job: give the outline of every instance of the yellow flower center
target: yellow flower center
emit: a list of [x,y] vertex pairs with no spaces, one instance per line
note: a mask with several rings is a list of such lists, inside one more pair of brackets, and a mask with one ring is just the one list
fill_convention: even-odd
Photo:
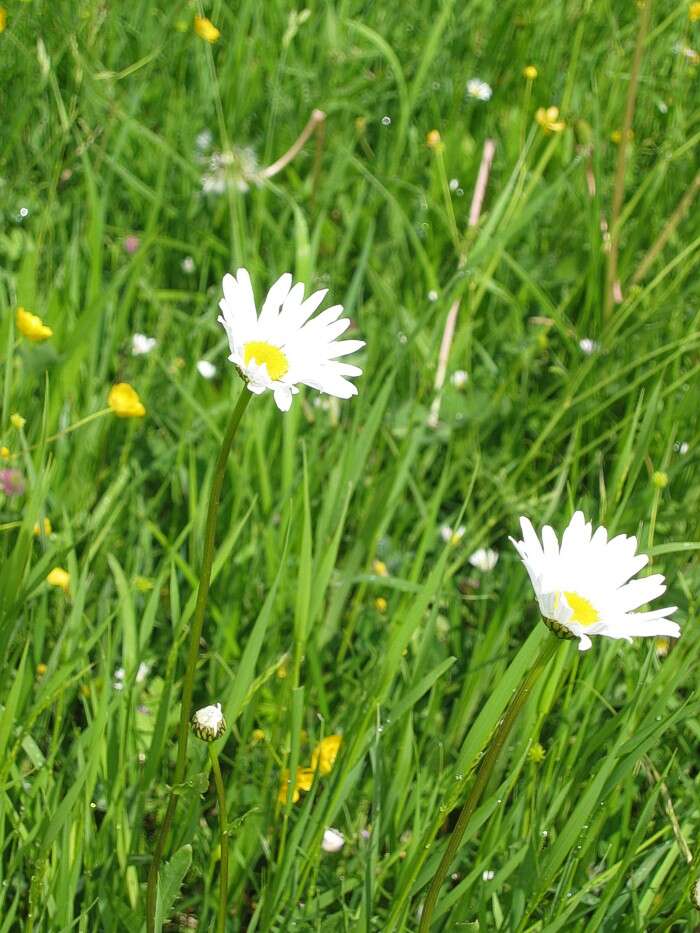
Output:
[[289,366],[287,358],[280,348],[263,341],[252,341],[244,345],[244,361],[247,366],[253,360],[258,366],[266,365],[267,371],[271,380],[275,381],[281,378],[288,372]]
[[584,626],[588,626],[593,624],[599,620],[599,614],[592,604],[588,600],[576,593],[567,591],[563,591],[564,596],[573,613],[570,620]]

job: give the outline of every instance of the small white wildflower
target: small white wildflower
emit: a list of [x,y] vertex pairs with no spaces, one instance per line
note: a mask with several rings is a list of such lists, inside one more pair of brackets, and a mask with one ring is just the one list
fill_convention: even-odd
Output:
[[451,191],[455,191],[460,187],[459,180],[456,178],[452,178],[449,182],[449,188]]
[[215,150],[206,160],[207,169],[202,176],[201,182],[203,194],[221,194],[230,187],[242,192],[248,191],[251,184],[259,184],[261,180],[258,163],[254,151],[248,147],[234,147],[234,149],[220,152]]
[[387,115],[386,115],[382,117],[381,121],[382,125],[387,126],[391,125],[392,121],[391,117]]
[[195,712],[192,718],[192,728],[196,735],[201,739],[208,742],[213,741],[221,736],[224,732],[226,728],[226,723],[222,711],[220,702],[200,709]]
[[455,529],[447,525],[443,525],[440,530],[440,534],[442,539],[445,543],[449,543],[455,545],[459,542],[464,535],[465,531],[465,526],[460,526]]
[[146,662],[141,662],[137,670],[136,677],[136,683],[139,684],[143,683],[146,679],[150,671],[151,666]]
[[662,100],[658,100],[657,103],[657,107],[660,113],[664,115],[668,113],[668,104]]
[[491,881],[495,877],[495,872],[492,870],[485,870],[482,874],[482,880],[485,882]]
[[589,355],[595,352],[599,349],[599,344],[595,341],[589,338],[583,337],[579,342],[579,347],[584,354]]
[[480,548],[473,553],[469,558],[469,563],[476,568],[483,572],[491,572],[495,567],[499,558],[499,554],[495,550],[487,548]]
[[322,848],[324,852],[335,853],[339,851],[343,848],[345,840],[343,834],[336,829],[332,828],[329,828],[324,831],[322,843]]
[[427,295],[429,302],[433,302],[437,301],[439,296],[437,291],[435,290],[430,290]]
[[492,96],[492,89],[490,85],[478,78],[472,78],[467,83],[467,91],[468,95],[474,98],[485,102],[490,100]]
[[152,351],[157,344],[157,340],[140,333],[136,333],[132,335],[131,348],[131,352],[133,356],[147,355]]
[[201,153],[209,149],[213,140],[213,136],[210,130],[206,129],[197,134],[195,143],[197,150]]
[[207,360],[203,359],[197,362],[196,366],[197,370],[202,377],[207,380],[213,379],[217,373],[217,367]]
[[181,267],[182,271],[186,274],[191,275],[195,270],[195,264],[194,260],[191,256],[187,256],[182,260]]
[[468,381],[469,377],[468,373],[463,370],[457,370],[451,375],[450,379],[451,383],[455,388],[460,389],[464,387]]
[[124,690],[125,671],[123,667],[120,667],[115,670],[114,674],[113,689],[119,691]]
[[29,214],[29,209],[25,207],[21,207],[19,211],[19,216],[22,218],[26,218]]

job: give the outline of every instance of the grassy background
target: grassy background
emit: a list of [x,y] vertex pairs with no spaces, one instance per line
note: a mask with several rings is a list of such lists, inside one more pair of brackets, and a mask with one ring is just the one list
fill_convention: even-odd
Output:
[[[647,643],[596,642],[584,657],[567,641],[516,727],[439,902],[435,928],[499,930],[688,930],[698,920],[688,898],[698,847],[697,561],[691,543],[699,540],[697,228],[690,211],[637,286],[630,281],[694,177],[698,138],[696,66],[677,48],[700,43],[685,3],[654,2],[629,153],[620,253],[623,302],[604,320],[605,238],[617,150],[609,135],[622,124],[639,11],[630,2],[311,3],[305,22],[282,0],[206,6],[223,36],[211,47],[192,33],[193,6],[143,0],[129,4],[13,2],[0,41],[0,345],[3,363],[0,438],[28,480],[25,496],[0,499],[0,930],[113,931],[142,928],[146,861],[169,788],[187,624],[192,616],[208,489],[219,440],[240,385],[215,318],[222,274],[244,263],[252,272],[258,297],[285,269],[344,303],[366,345],[357,399],[327,406],[305,391],[282,417],[269,397],[252,400],[231,459],[219,525],[219,549],[194,704],[223,701],[231,729],[221,753],[233,831],[230,930],[414,930],[421,897],[445,846],[450,814],[514,688],[545,637],[525,574],[507,540],[522,513],[562,528],[576,506],[615,532],[637,533],[667,580],[685,635],[664,659]],[[204,748],[194,740],[172,843],[173,923],[213,924],[218,874],[216,807]],[[262,166],[290,147],[315,106],[329,114],[320,158],[313,142],[271,184],[204,197],[196,136],[209,129],[215,147],[251,147]],[[343,733],[343,751],[333,771],[294,807],[276,804],[280,770],[330,732]],[[456,228],[463,234],[485,137],[497,146],[482,222],[466,239],[466,263],[460,266],[437,158],[424,141],[433,128],[441,131]],[[43,439],[105,406],[108,389],[118,379],[133,383],[149,411],[143,422],[101,418],[51,443]],[[466,387],[445,386],[438,428],[427,427],[439,346],[449,305],[462,302],[448,369],[469,371]],[[50,342],[29,345],[13,328],[17,304],[42,316],[55,332]],[[567,130],[547,138],[532,120],[536,106],[560,105]],[[467,562],[472,551],[487,544],[502,553],[495,571],[483,575]],[[320,833],[333,824],[347,836],[340,855],[321,852]],[[488,104],[465,97],[465,81],[477,75],[494,86]],[[147,357],[130,356],[134,331],[155,335],[160,345]],[[71,570],[70,597],[43,582],[55,564]],[[438,533],[444,523],[465,525],[462,541],[446,548]],[[31,529],[41,514],[51,517],[53,536],[34,540]],[[203,357],[219,366],[218,377],[207,383],[194,366]],[[530,94],[520,72],[529,63],[540,70]],[[526,755],[532,741],[547,751],[540,765]],[[28,420],[22,433],[9,425],[15,410]],[[598,352],[582,354],[581,338],[598,341]],[[123,249],[128,234],[141,239],[135,254]],[[373,574],[373,559],[385,561],[389,577]],[[651,478],[660,469],[670,480],[663,490]],[[305,655],[298,681],[291,660]]]

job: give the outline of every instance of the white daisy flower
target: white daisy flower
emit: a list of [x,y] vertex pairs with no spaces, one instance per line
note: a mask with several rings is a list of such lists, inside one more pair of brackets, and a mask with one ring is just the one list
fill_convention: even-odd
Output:
[[631,579],[649,562],[646,555],[636,554],[637,538],[619,535],[609,541],[606,529],[601,526],[593,533],[591,523],[586,521],[582,512],[577,510],[563,534],[560,547],[555,531],[549,526],[543,526],[541,544],[528,518],[520,519],[523,537],[521,542],[510,539],[518,551],[529,574],[541,612],[548,627],[558,636],[579,639],[579,651],[591,648],[590,635],[604,635],[611,638],[631,640],[631,636],[680,636],[680,626],[668,618],[678,607],[671,607],[643,612],[634,611],[665,593],[664,575],[658,574],[638,579]]
[[131,348],[132,356],[147,355],[153,350],[157,343],[156,339],[140,333],[136,333],[132,335]]
[[197,361],[196,367],[197,371],[204,379],[209,380],[213,379],[217,373],[217,367],[209,361],[204,359]]
[[339,851],[343,848],[345,840],[343,834],[333,828],[329,828],[324,831],[322,842],[322,848],[324,852],[335,853]]
[[493,92],[491,86],[487,83],[478,78],[473,78],[468,81],[466,86],[469,96],[485,102],[490,100]]
[[487,548],[480,548],[473,553],[469,558],[469,563],[476,568],[483,572],[491,572],[495,567],[499,558],[499,554],[495,550]]
[[304,301],[304,284],[293,284],[292,274],[284,273],[270,289],[258,316],[249,274],[245,269],[239,269],[235,277],[227,273],[223,280],[224,298],[218,303],[222,313],[218,320],[225,327],[231,351],[229,360],[237,366],[252,393],[260,394],[267,390],[273,391],[277,407],[284,412],[290,408],[293,395],[298,393],[298,383],[339,398],[348,398],[357,394],[357,387],[345,377],[358,377],[363,370],[337,359],[355,352],[365,345],[361,340],[336,340],[350,325],[350,319],[341,317],[342,305],[335,305],[312,317],[326,295],[326,289],[315,292]]
[[460,389],[464,387],[468,381],[469,377],[468,373],[463,370],[457,370],[451,375],[450,379],[451,383],[455,388]]
[[220,737],[224,732],[226,728],[226,724],[220,702],[200,709],[195,712],[192,718],[192,726],[193,730],[198,737],[204,741],[210,742]]
[[191,275],[195,270],[195,262],[192,256],[187,256],[182,259],[181,265],[182,271],[186,274]]

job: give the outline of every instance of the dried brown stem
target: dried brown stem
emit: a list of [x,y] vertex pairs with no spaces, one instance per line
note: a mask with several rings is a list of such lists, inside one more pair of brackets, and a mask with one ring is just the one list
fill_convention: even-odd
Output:
[[271,178],[284,169],[296,156],[316,129],[324,124],[326,119],[326,113],[318,109],[314,109],[306,125],[298,138],[290,148],[277,160],[259,173],[264,178]]
[[644,278],[652,265],[690,208],[700,186],[700,171],[694,178],[671,215],[661,233],[644,257],[631,280],[631,284],[637,284]]
[[619,147],[614,184],[610,227],[611,239],[607,278],[604,302],[604,317],[609,317],[614,301],[621,302],[622,296],[618,278],[618,258],[619,250],[620,216],[624,198],[624,189],[627,146],[630,137],[635,108],[642,54],[651,14],[651,0],[644,0],[641,6],[639,26],[627,95],[625,114]]

